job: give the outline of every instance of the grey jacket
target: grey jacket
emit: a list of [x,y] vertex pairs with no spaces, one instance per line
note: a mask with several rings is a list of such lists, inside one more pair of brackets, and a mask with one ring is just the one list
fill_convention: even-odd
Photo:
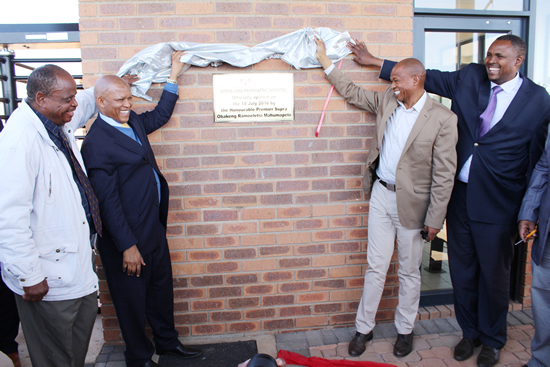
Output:
[[546,141],[546,147],[532,174],[528,188],[523,199],[522,205],[518,216],[518,220],[528,220],[538,224],[537,236],[534,241],[532,249],[532,258],[535,264],[539,265],[541,261],[548,238],[548,234],[550,218],[550,198],[548,190],[548,181],[550,154],[550,135]]

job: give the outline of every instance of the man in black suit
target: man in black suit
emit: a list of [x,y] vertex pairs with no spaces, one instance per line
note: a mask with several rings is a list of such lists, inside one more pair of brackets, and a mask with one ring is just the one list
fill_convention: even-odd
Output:
[[[151,358],[155,349],[158,355],[171,354],[184,358],[193,358],[202,354],[199,350],[180,344],[174,324],[172,272],[166,234],[168,203],[168,186],[156,163],[147,135],[164,125],[170,118],[178,98],[177,77],[184,65],[180,62],[181,52],[174,52],[172,56],[172,67],[171,74],[158,104],[154,110],[139,115],[132,111],[132,97],[128,83],[115,76],[104,76],[95,83],[95,98],[100,113],[87,135],[82,147],[82,153],[88,172],[89,179],[98,199],[104,227],[103,237],[98,240],[98,248],[126,347],[125,357],[127,366],[157,366]],[[145,333],[145,322],[146,318],[151,326],[155,344],[154,348]]]
[[[500,351],[506,342],[506,318],[509,301],[511,263],[514,255],[514,241],[517,235],[516,220],[529,177],[543,150],[549,118],[550,98],[546,91],[518,71],[525,58],[527,47],[522,39],[513,35],[500,36],[489,48],[484,65],[472,63],[455,72],[428,70],[425,85],[427,91],[452,99],[452,111],[458,115],[459,139],[457,145],[458,164],[456,181],[447,211],[447,228],[449,261],[457,320],[463,331],[463,338],[455,348],[454,358],[461,361],[471,358],[475,346],[484,345],[477,359],[478,366],[492,366],[498,362]],[[353,59],[361,65],[376,65],[381,67],[380,78],[388,80],[395,63],[372,56],[362,42],[348,46],[358,57]]]

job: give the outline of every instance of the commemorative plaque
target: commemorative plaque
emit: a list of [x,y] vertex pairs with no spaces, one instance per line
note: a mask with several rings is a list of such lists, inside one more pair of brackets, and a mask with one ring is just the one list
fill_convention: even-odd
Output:
[[213,74],[213,105],[215,122],[229,122],[233,123],[248,122],[294,121],[294,86],[292,73],[240,73],[236,74]]

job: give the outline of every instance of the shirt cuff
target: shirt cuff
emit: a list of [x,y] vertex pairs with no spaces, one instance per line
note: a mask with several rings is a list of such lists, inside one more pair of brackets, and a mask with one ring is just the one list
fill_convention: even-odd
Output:
[[324,71],[327,76],[332,72],[334,68],[334,64],[333,64],[326,69]]
[[164,90],[173,94],[179,95],[178,94],[178,86],[177,84],[169,83],[165,83]]

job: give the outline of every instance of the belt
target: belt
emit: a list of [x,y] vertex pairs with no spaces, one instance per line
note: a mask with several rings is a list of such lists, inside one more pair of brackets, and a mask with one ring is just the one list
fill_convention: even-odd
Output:
[[387,183],[380,179],[379,178],[379,182],[388,190],[394,192],[396,192],[396,188],[395,184],[391,184]]

